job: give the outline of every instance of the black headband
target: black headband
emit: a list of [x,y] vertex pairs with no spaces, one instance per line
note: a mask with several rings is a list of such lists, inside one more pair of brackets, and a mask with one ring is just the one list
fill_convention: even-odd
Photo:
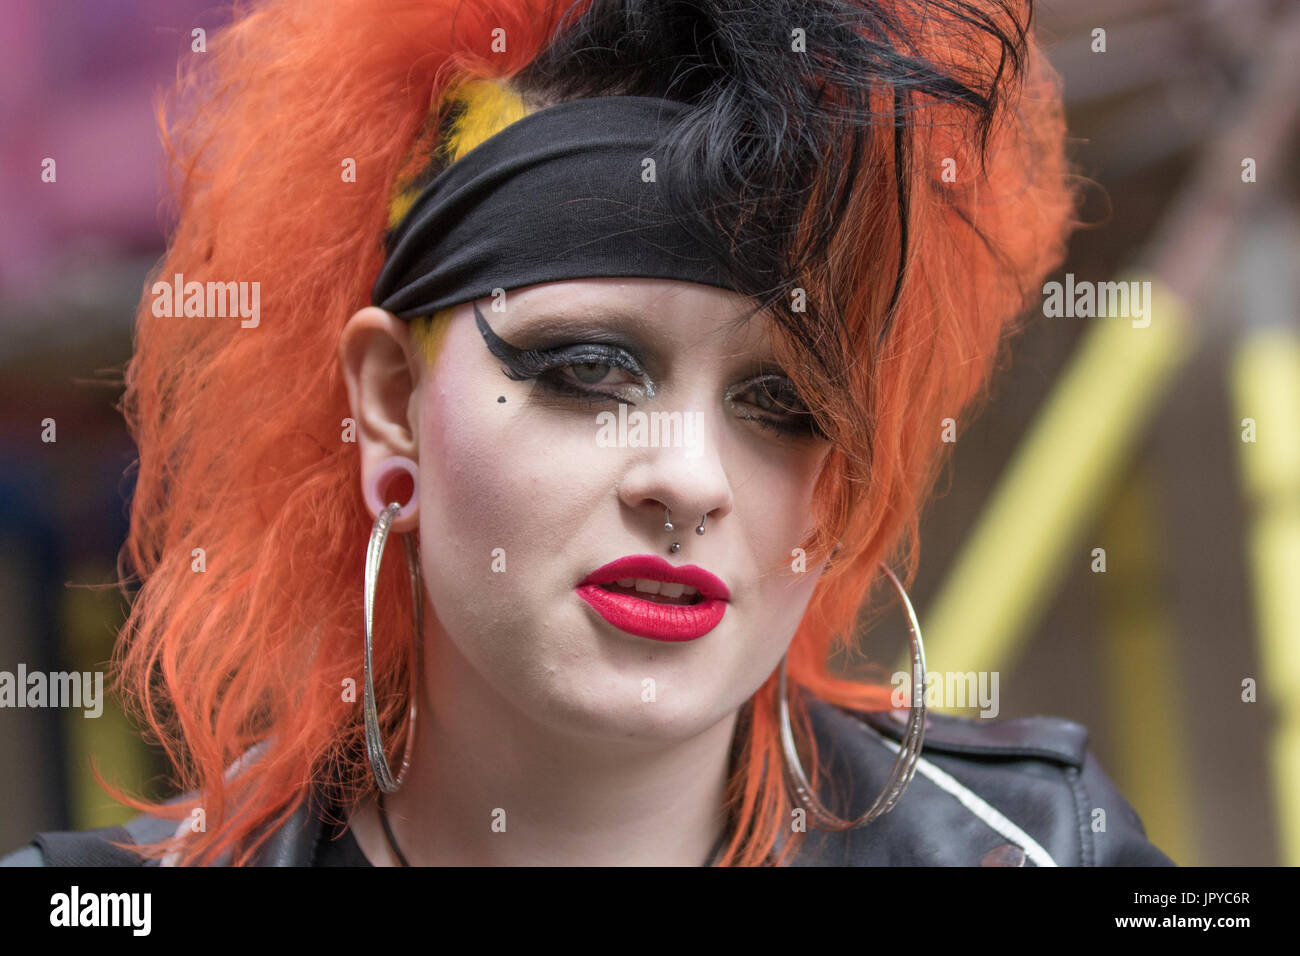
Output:
[[[714,260],[669,212],[663,195],[671,172],[662,161],[662,133],[690,107],[675,101],[645,96],[610,96],[567,101],[529,114],[479,144],[438,175],[420,194],[389,237],[388,256],[372,290],[371,302],[405,320],[427,315],[443,308],[492,295],[495,289],[507,290],[544,282],[593,277],[640,277],[673,279],[735,289]],[[654,179],[643,178],[644,159],[654,158]]]

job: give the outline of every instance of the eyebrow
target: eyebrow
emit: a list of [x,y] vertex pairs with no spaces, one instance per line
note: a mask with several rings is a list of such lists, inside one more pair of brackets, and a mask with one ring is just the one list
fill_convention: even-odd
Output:
[[521,327],[512,333],[540,336],[559,334],[582,334],[592,336],[598,341],[623,346],[630,349],[636,347],[638,343],[619,332],[624,329],[641,334],[648,338],[654,327],[653,319],[641,312],[632,311],[619,307],[594,309],[597,314],[592,316],[577,316],[570,312],[558,310],[540,311],[520,316]]
[[[597,314],[578,316],[561,308],[546,308],[527,314],[516,312],[509,314],[519,322],[520,327],[507,332],[512,339],[535,340],[562,334],[580,336],[585,340],[621,347],[631,353],[644,355],[644,365],[662,364],[664,359],[656,345],[655,320],[647,313],[618,306],[597,307],[590,310]],[[532,351],[530,347],[513,344],[494,332],[483,319],[479,328],[490,350],[504,360],[503,352],[517,353]],[[774,356],[768,355],[751,360],[752,371],[758,374],[773,372],[785,373],[776,364]],[[475,302],[476,316],[482,317]],[[638,337],[629,337],[624,330]]]

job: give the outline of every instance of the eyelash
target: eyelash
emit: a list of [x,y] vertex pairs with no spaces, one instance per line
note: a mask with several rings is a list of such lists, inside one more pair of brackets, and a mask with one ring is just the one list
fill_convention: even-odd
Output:
[[[622,350],[590,343],[568,348],[546,351],[530,349],[518,354],[516,362],[505,371],[506,376],[515,381],[535,380],[552,393],[585,401],[590,406],[602,399],[610,401],[625,401],[621,396],[594,389],[587,389],[559,377],[559,373],[579,365],[605,365],[611,368],[621,368],[635,375],[645,376],[639,364]],[[826,437],[811,413],[795,413],[797,417],[789,422],[782,423],[762,416],[742,416],[743,420],[751,421],[768,430],[784,437]],[[770,375],[760,377],[747,384],[751,388],[760,387],[764,380],[779,377]]]

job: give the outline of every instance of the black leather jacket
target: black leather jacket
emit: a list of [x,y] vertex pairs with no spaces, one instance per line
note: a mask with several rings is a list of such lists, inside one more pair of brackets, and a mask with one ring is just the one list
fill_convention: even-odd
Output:
[[[1088,731],[1067,719],[1041,716],[1003,720],[967,719],[929,712],[921,757],[912,781],[894,809],[862,828],[836,834],[810,828],[793,866],[975,866],[1168,866],[1174,863],[1147,839],[1141,821],[1087,750]],[[813,699],[808,708],[826,770],[821,798],[843,816],[857,815],[874,801],[892,767],[903,728],[904,712],[857,713]],[[0,865],[139,865],[135,855],[108,845],[107,840],[151,842],[173,834],[177,823],[142,815],[122,826],[90,831],[39,834],[29,846],[0,860]],[[256,865],[313,866],[324,826],[315,801],[308,801],[262,845]]]

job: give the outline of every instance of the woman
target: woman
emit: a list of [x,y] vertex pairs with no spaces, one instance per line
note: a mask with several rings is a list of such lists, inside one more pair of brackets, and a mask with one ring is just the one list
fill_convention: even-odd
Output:
[[[1044,274],[1060,261],[1071,214],[1059,96],[1019,2],[789,0],[760,4],[658,1],[337,3],[272,0],[246,12],[189,65],[182,120],[161,123],[180,175],[178,226],[141,310],[124,408],[141,452],[127,555],[142,579],[121,644],[121,686],[174,763],[185,795],[163,807],[121,795],[144,813],[124,829],[43,836],[9,862],[372,864],[1168,864],[1088,753],[1084,728],[1052,717],[990,723],[924,715],[922,644],[890,557],[915,574],[918,514],[940,462],[942,420],[967,418],[986,384],[1000,338]],[[888,689],[832,675],[827,658],[847,646],[875,581],[898,589],[912,622],[912,706],[893,710]],[[241,323],[162,305],[173,275],[201,283],[258,282],[261,316]],[[408,566],[382,559],[391,533],[401,537]]]

